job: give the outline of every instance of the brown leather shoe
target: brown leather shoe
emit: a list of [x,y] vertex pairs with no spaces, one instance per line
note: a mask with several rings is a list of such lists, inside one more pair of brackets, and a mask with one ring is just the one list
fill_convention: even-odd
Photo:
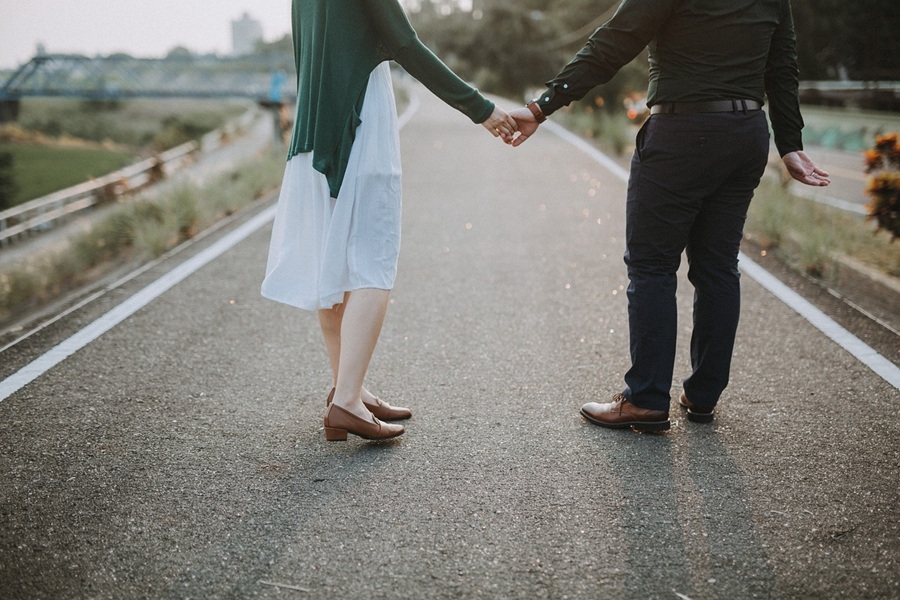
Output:
[[[376,397],[377,404],[371,404],[363,402],[367,409],[377,418],[384,421],[388,421],[403,420],[411,418],[412,413],[410,409],[402,407],[395,407]],[[326,406],[329,406],[333,400],[335,390],[333,387],[326,401]]]
[[703,408],[694,406],[694,404],[690,402],[684,392],[682,392],[679,402],[682,407],[686,409],[688,420],[699,423],[711,423],[714,419],[714,408]]
[[326,441],[347,441],[347,434],[351,433],[364,439],[371,440],[381,440],[393,438],[403,434],[405,430],[402,425],[384,423],[376,418],[371,422],[365,420],[334,404],[328,407],[324,420],[324,428]]
[[591,402],[584,405],[581,409],[581,414],[590,421],[598,425],[609,428],[622,428],[631,427],[638,431],[651,432],[669,430],[670,426],[668,411],[644,409],[631,404],[622,394],[618,393],[613,396],[611,403],[601,403]]

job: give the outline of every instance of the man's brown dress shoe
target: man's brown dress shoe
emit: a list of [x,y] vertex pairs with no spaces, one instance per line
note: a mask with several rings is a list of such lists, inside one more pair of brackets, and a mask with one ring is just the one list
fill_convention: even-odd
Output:
[[384,423],[376,418],[371,422],[361,418],[333,403],[328,408],[324,420],[324,428],[326,441],[346,441],[348,432],[368,440],[381,440],[393,438],[403,434],[405,430],[402,425]]
[[686,409],[688,420],[699,423],[711,423],[714,419],[714,408],[702,408],[694,406],[687,397],[683,391],[680,397],[680,405]]
[[618,393],[613,396],[611,403],[601,403],[591,402],[584,405],[581,409],[581,414],[590,421],[601,426],[609,428],[622,428],[631,427],[638,431],[649,432],[670,430],[670,424],[667,411],[644,409],[631,404],[622,394]]
[[[411,418],[412,414],[410,409],[402,407],[394,407],[380,399],[375,397],[377,404],[371,404],[364,402],[365,407],[377,418],[384,421],[389,421],[402,420]],[[326,400],[326,406],[330,406],[336,389],[332,388]]]

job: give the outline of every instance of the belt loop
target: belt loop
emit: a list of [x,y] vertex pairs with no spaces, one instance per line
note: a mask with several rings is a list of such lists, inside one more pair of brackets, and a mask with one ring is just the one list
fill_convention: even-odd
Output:
[[747,105],[746,100],[742,99],[741,102],[743,108],[743,112],[746,113],[748,109],[747,110]]
[[735,99],[731,99],[732,106],[732,110],[733,114],[736,114],[737,110],[737,103]]
[[671,114],[675,114],[676,110],[675,111],[676,103],[672,102],[668,104],[668,113]]

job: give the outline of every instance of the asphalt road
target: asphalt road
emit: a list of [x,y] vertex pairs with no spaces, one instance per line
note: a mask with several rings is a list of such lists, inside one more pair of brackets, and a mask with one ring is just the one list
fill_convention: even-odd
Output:
[[[673,406],[674,428],[664,436],[605,430],[582,421],[577,408],[619,390],[628,363],[623,244],[625,184],[581,152],[546,130],[517,150],[503,147],[459,114],[425,94],[419,111],[402,132],[404,163],[404,235],[399,278],[369,379],[370,387],[392,402],[414,408],[407,434],[392,443],[326,443],[320,425],[330,376],[315,317],[260,298],[269,230],[266,226],[0,404],[0,598],[691,598],[897,598],[900,594],[900,432],[898,392],[747,276],[732,382],[711,427],[689,423]],[[215,241],[211,236],[12,348],[0,356],[0,376],[5,378]],[[681,279],[678,378],[687,374],[691,285]]]

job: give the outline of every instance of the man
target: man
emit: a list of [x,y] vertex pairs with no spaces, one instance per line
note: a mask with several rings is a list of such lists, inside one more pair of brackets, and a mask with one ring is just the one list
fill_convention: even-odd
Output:
[[638,133],[627,192],[625,260],[629,274],[628,301],[631,365],[625,376],[626,388],[607,403],[590,402],[581,408],[582,416],[603,427],[656,431],[667,430],[676,340],[676,275],[682,251],[688,250],[689,278],[695,288],[691,348],[692,374],[684,381],[680,402],[691,421],[712,422],[714,408],[727,384],[740,307],[738,252],[748,206],[766,166],[769,144],[768,124],[760,106],[767,97],[776,146],[792,178],[812,186],[829,185],[828,174],[815,166],[802,150],[796,46],[789,0],[624,0],[612,19],[597,30],[541,96],[512,113],[521,131],[513,146],[524,144],[546,117],[605,82],[648,45],[650,51],[648,101],[652,114]]

